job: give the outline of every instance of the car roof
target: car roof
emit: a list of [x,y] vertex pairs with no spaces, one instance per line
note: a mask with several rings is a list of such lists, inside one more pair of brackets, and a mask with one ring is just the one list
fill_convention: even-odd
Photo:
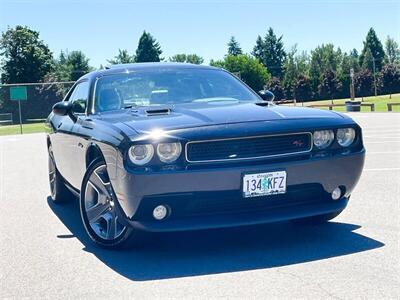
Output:
[[89,78],[98,77],[125,72],[141,70],[160,69],[172,70],[173,69],[201,69],[220,70],[220,68],[209,66],[203,65],[199,65],[187,63],[163,62],[150,62],[146,63],[121,64],[112,65],[108,66],[103,69],[96,70],[89,73],[83,76],[82,78]]

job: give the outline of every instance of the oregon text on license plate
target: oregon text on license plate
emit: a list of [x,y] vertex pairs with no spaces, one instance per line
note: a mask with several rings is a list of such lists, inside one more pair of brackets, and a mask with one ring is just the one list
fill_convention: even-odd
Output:
[[250,197],[263,196],[277,194],[281,194],[286,192],[286,171],[277,171],[275,172],[260,173],[250,174],[245,174],[243,177],[243,193],[244,197]]

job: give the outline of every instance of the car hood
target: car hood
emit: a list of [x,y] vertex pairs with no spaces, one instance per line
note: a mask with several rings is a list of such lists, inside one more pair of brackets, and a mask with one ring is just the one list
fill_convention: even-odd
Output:
[[243,103],[219,105],[206,103],[200,104],[190,104],[170,106],[165,106],[141,108],[136,110],[102,114],[101,119],[118,125],[127,126],[139,133],[148,132],[155,129],[170,130],[195,127],[207,126],[248,122],[267,121],[275,121],[299,119],[338,118],[342,118],[341,115],[333,112],[309,108],[280,106],[251,103]]

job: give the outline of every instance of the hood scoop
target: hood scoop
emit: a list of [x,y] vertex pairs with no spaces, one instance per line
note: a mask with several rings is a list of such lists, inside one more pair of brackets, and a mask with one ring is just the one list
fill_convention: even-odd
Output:
[[145,110],[145,114],[148,116],[154,116],[165,115],[169,115],[171,113],[171,109],[167,108],[163,108],[161,109],[149,109]]

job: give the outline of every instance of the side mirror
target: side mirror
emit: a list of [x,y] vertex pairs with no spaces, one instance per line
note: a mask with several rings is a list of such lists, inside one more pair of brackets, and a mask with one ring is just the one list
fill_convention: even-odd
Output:
[[57,115],[64,116],[70,113],[72,108],[72,103],[68,101],[62,101],[55,104],[52,109],[53,113]]
[[273,101],[275,97],[275,96],[271,91],[267,90],[262,90],[258,92],[259,96],[265,101]]

